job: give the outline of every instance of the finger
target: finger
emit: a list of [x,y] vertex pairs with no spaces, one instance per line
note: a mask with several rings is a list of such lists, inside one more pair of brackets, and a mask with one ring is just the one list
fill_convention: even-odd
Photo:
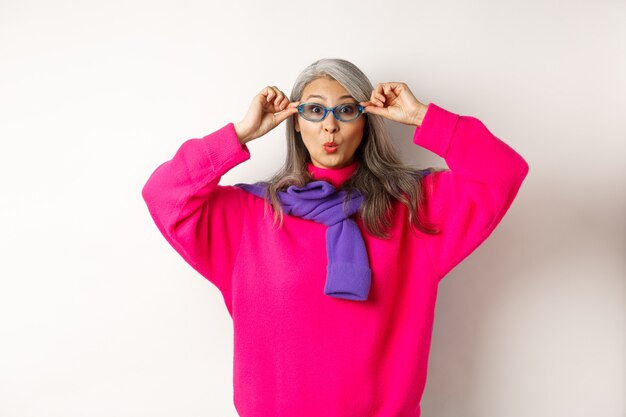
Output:
[[274,115],[276,124],[278,125],[291,116],[296,113],[297,113],[297,107],[291,107],[291,105],[287,108],[279,112]]
[[299,99],[298,101],[290,102],[288,97],[285,97],[285,108],[293,107],[297,107],[300,103]]
[[273,114],[280,114],[284,112],[288,112],[290,114],[294,114],[292,113],[298,112],[297,106],[299,105],[299,101],[297,102],[289,103],[288,105],[281,109],[276,109],[277,111]]
[[406,84],[399,82],[392,82],[394,83],[389,83],[389,94],[393,96],[394,98],[399,96],[406,87]]
[[268,86],[266,89],[267,92],[266,97],[266,101],[269,102],[274,98],[276,93],[273,89],[273,88]]
[[277,108],[282,111],[286,106],[287,105],[287,101],[286,97],[282,97],[277,103]]
[[383,108],[379,107],[375,105],[369,105],[364,107],[364,113],[367,113],[377,115],[384,115],[387,110]]
[[290,104],[288,97],[285,97],[282,102],[281,104],[281,108],[283,109],[287,108]]
[[370,95],[370,101],[373,101],[375,99],[376,95],[376,88],[378,87],[375,87],[372,91]]
[[271,86],[271,89],[274,91],[275,95],[275,100],[274,98],[275,104],[279,104],[278,103],[284,96],[283,92],[275,86]]
[[386,100],[387,99],[385,95],[388,88],[388,83],[379,83],[376,87],[374,91],[373,90],[372,95],[371,99],[376,105],[383,106]]
[[277,111],[281,111],[285,109],[289,102],[288,98],[281,92],[281,94],[275,101],[276,104],[275,104]]
[[279,103],[283,96],[283,95],[282,91],[275,86],[273,86],[271,87],[275,94],[274,98],[273,98],[275,107],[276,105],[277,107]]
[[374,89],[370,98],[370,102],[374,105],[382,105],[381,99],[381,95],[375,90]]
[[375,102],[371,101],[366,101],[358,103],[361,104],[364,108],[364,112],[366,112],[370,109],[367,108],[371,108],[377,106],[377,105]]
[[283,100],[286,98],[282,92],[280,91],[278,91],[276,99],[275,98],[274,103],[277,107],[281,107],[282,105]]

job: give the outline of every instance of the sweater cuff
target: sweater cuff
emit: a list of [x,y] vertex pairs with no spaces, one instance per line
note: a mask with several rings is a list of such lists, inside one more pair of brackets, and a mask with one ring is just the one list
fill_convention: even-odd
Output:
[[435,153],[445,159],[447,155],[448,149],[458,121],[460,116],[444,109],[438,106],[433,103],[429,103],[426,113],[421,125],[415,129],[413,140],[415,144],[423,147]]
[[229,123],[216,131],[202,138],[205,145],[205,149],[212,165],[213,171],[221,175],[225,173],[235,166],[246,160],[250,159],[250,152],[246,144],[241,144],[235,130],[233,122]]

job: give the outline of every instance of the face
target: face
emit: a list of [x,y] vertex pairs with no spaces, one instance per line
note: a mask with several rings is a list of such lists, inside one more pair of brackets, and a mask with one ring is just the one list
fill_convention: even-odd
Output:
[[[296,114],[295,129],[299,132],[308,151],[313,165],[323,168],[342,168],[353,162],[355,152],[362,140],[366,120],[364,114],[352,121],[348,122],[338,121],[330,111],[323,121],[317,122],[309,121]],[[331,107],[347,103],[358,103],[358,101],[351,97],[342,85],[337,81],[324,78],[319,78],[309,83],[304,89],[300,101],[302,103],[311,102],[320,104],[327,107]],[[323,145],[328,142],[336,143],[336,148],[327,147]]]

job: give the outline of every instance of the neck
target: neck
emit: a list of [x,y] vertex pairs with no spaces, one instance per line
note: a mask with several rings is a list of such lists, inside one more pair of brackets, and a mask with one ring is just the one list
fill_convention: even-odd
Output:
[[338,188],[347,180],[348,180],[357,169],[360,162],[355,158],[353,162],[341,168],[326,168],[318,167],[309,162],[307,164],[307,169],[316,180],[326,180],[334,186]]

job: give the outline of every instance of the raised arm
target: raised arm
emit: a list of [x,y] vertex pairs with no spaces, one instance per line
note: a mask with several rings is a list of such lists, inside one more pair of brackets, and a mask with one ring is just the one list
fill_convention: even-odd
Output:
[[249,148],[239,140],[233,123],[229,123],[216,131],[201,138],[188,139],[179,148],[172,159],[161,164],[150,176],[142,191],[142,196],[157,227],[168,242],[195,270],[220,289],[230,310],[231,274],[241,238],[246,207],[246,193],[237,187],[217,185],[221,176],[235,166],[250,158]]
[[457,115],[430,102],[422,124],[415,130],[413,142],[437,154],[445,159],[449,169],[426,176],[423,181],[428,216],[440,226],[442,233],[432,238],[431,255],[441,279],[480,245],[498,225],[515,198],[529,170],[529,165],[515,150],[491,133],[483,123],[475,117]]

